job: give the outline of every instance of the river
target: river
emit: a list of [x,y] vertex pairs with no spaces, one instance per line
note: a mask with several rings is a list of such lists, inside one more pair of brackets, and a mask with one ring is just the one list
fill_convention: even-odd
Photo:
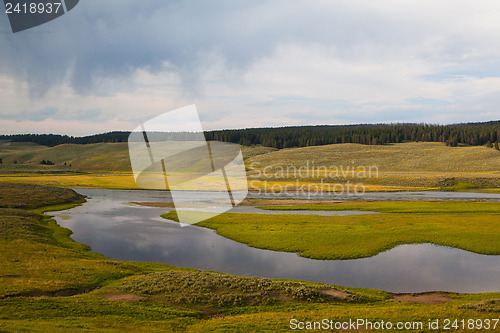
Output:
[[[168,192],[144,191],[76,189],[80,193],[88,196],[88,202],[81,206],[65,211],[51,213],[59,224],[73,231],[72,239],[91,246],[91,250],[119,260],[159,262],[171,265],[242,275],[312,281],[351,287],[372,288],[395,292],[447,291],[467,293],[500,292],[500,256],[481,255],[458,249],[426,244],[402,245],[369,258],[349,260],[317,260],[300,257],[298,254],[257,249],[217,235],[213,230],[195,226],[180,227],[178,223],[163,219],[159,215],[169,209],[130,205],[129,202],[169,202]],[[331,215],[369,213],[365,212],[332,212],[300,211],[301,214]],[[234,212],[246,213],[259,211],[253,207],[239,207]],[[488,195],[491,201],[500,195]],[[421,192],[426,196],[436,197],[428,192]],[[260,211],[260,213],[280,213],[275,211],[271,212]]]

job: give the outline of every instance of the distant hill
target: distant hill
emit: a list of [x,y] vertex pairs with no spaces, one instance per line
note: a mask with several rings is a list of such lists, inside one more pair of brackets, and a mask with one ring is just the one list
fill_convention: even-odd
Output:
[[[0,173],[5,172],[28,172],[49,170],[56,171],[81,171],[85,172],[108,171],[131,171],[128,147],[127,143],[122,142],[114,143],[72,144],[63,144],[52,147],[49,147],[29,142],[18,142],[0,141]],[[259,155],[274,151],[276,149],[259,146],[257,147],[243,147],[243,153],[246,159]],[[41,161],[49,161],[56,165],[42,165]]]
[[[409,142],[383,145],[337,144],[309,147],[278,149],[261,146],[243,146],[242,150],[248,172],[249,179],[256,177],[261,180],[290,181],[290,175],[275,175],[282,170],[301,170],[305,167],[313,170],[355,167],[363,166],[367,167],[376,166],[381,176],[377,178],[362,179],[363,183],[374,186],[447,187],[462,183],[466,183],[481,187],[500,187],[500,151],[482,146],[467,146],[449,147],[442,143]],[[131,172],[127,143],[64,144],[53,147],[42,146],[34,143],[23,143],[0,141],[0,175],[96,173],[106,179],[107,172]],[[306,174],[301,180],[319,181],[314,175]],[[327,176],[325,182],[342,182],[343,178],[333,178]],[[50,161],[50,164],[41,164],[42,161]]]
[[323,167],[340,166],[376,166],[382,172],[405,172],[409,173],[416,172],[484,172],[489,173],[496,178],[500,178],[500,151],[484,147],[470,146],[448,147],[441,143],[408,142],[397,144],[388,144],[384,146],[371,146],[356,144],[341,144],[278,150],[253,157],[246,163],[250,166],[254,165],[258,170],[268,166],[268,171],[280,166],[292,166],[297,169],[306,165],[311,169]]
[[[351,143],[357,143],[369,145],[381,145],[389,143],[399,143],[407,141],[424,142],[443,142],[450,146],[465,144],[476,146],[493,144],[500,141],[500,121],[488,121],[490,122],[443,125],[413,124],[374,124],[340,125],[306,126],[263,128],[237,129],[209,131],[205,134],[207,140],[237,143],[245,146],[260,145],[280,149],[284,148],[316,146],[332,144]],[[86,144],[127,142],[130,132],[122,132],[117,131],[82,137],[48,134],[32,134],[0,135],[0,140],[15,142],[30,142],[50,147],[65,144]],[[163,140],[166,134],[174,140],[178,137],[182,137],[186,133],[158,133],[156,140]],[[155,140],[155,136],[150,136],[150,140]]]
[[[67,166],[74,170],[87,171],[127,171],[131,169],[128,152],[128,148],[126,143],[100,143],[81,145],[83,144],[63,144],[52,147],[43,146],[33,143],[4,142],[0,144],[0,157],[3,163],[0,166],[9,167],[8,171],[16,170],[17,171],[30,171],[30,166],[43,169],[49,168],[51,170],[56,167]],[[46,166],[41,165],[41,161],[49,161],[56,166]]]
[[[354,183],[360,182],[371,186],[402,186],[431,188],[461,186],[500,188],[500,151],[482,146],[467,146],[449,147],[442,143],[409,142],[407,143],[387,144],[383,146],[352,144],[338,144],[309,147],[282,149],[252,157],[246,161],[249,177],[259,177],[263,180],[293,181],[297,174],[301,181],[310,180],[318,182],[342,182],[344,175]],[[340,173],[340,179],[334,170],[363,170],[375,166],[379,176],[357,179],[353,175]]]

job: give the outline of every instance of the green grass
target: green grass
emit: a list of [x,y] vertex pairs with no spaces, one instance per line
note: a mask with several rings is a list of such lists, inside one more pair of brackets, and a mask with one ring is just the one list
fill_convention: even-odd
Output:
[[483,189],[478,192],[493,193],[500,193],[500,188],[485,188],[487,189]]
[[263,278],[237,276],[212,272],[184,271],[170,271],[166,272],[154,273],[143,276],[125,279],[116,289],[126,292],[150,297],[154,299],[178,306],[185,306],[215,313],[234,313],[234,307],[240,307],[275,304],[286,302],[314,302],[318,303],[353,302],[368,302],[368,300],[381,300],[389,297],[388,293],[381,293],[366,291],[362,294],[347,291],[344,299],[321,292],[333,288],[329,285],[291,281],[282,281]]
[[136,332],[289,332],[289,322],[291,318],[307,321],[320,321],[325,318],[337,321],[346,321],[350,319],[365,318],[370,320],[399,321],[422,321],[426,323],[428,318],[466,318],[495,318],[499,315],[462,306],[482,302],[475,299],[486,300],[493,299],[499,294],[485,294],[478,296],[460,296],[455,300],[447,304],[437,305],[426,305],[403,303],[396,303],[386,300],[373,301],[368,304],[358,303],[351,304],[339,303],[302,303],[290,302],[274,305],[240,308],[239,313],[225,314],[212,317],[194,310],[183,309],[160,302],[145,299],[137,302],[113,301],[89,295],[59,298],[32,298],[0,300],[0,321],[3,330],[11,331],[52,332],[82,331],[117,332],[131,331]]
[[[3,161],[0,171],[17,161],[16,168],[20,168],[20,165],[29,166],[45,169],[51,169],[64,167],[64,162],[68,168],[70,164],[72,169],[92,172],[99,171],[130,171],[130,166],[127,143],[101,143],[84,145],[70,144],[65,144],[53,147],[48,147],[30,143],[0,143],[0,157]],[[42,160],[48,160],[56,164],[48,168],[39,165]]]
[[439,190],[446,191],[458,191],[456,192],[465,191],[470,191],[478,189],[479,187],[478,185],[458,180],[452,180],[450,186],[444,186]]
[[[41,186],[19,185],[11,184],[0,189],[0,233],[0,331],[5,332],[243,332],[288,332],[290,318],[311,321],[327,318],[340,321],[359,318],[398,321],[417,320],[426,322],[428,318],[497,318],[496,306],[500,293],[466,295],[450,294],[450,303],[438,305],[399,303],[392,301],[392,295],[383,291],[348,288],[314,283],[246,277],[174,267],[162,264],[117,261],[89,251],[88,247],[69,239],[71,232],[40,213],[44,211],[67,208],[78,204],[81,199],[70,190],[58,190]],[[324,290],[334,290],[345,296],[336,297],[323,293]]]
[[123,302],[104,299],[93,295],[79,295],[71,297],[46,297],[12,298],[0,300],[0,324],[3,330],[13,331],[46,332],[72,332],[76,331],[95,332],[181,332],[191,325],[199,322],[205,316],[198,311],[178,308],[159,302],[148,301],[144,302]]
[[[200,226],[214,229],[218,234],[253,247],[279,251],[295,252],[302,256],[317,259],[348,259],[368,257],[402,244],[410,244],[427,243],[458,248],[477,253],[493,255],[500,255],[500,207],[499,203],[477,202],[433,202],[411,201],[409,202],[353,202],[325,205],[269,206],[264,208],[278,210],[356,210],[381,212],[381,214],[337,216],[293,215],[234,214],[226,213],[196,224]],[[175,211],[161,215],[165,218],[176,220]]]
[[84,197],[71,190],[63,188],[55,188],[30,184],[20,184],[0,183],[0,208],[16,208],[25,209],[36,208],[61,204],[81,203],[84,202]]
[[389,201],[385,202],[381,201],[356,201],[331,204],[297,205],[283,205],[263,206],[257,207],[264,210],[293,211],[309,210],[314,211],[345,211],[349,210],[364,211],[371,211],[385,213],[407,213],[430,214],[441,214],[445,213],[466,214],[481,214],[485,213],[492,214],[500,214],[500,204],[497,202],[485,202],[441,201],[422,201]]
[[[39,173],[44,172],[51,172],[55,173],[63,171],[70,172],[80,171],[85,172],[119,171],[124,172],[131,172],[129,157],[128,143],[101,143],[81,145],[79,144],[64,144],[53,147],[48,147],[39,145],[32,143],[22,143],[0,142],[0,157],[4,161],[0,166],[0,173],[25,172]],[[245,158],[253,157],[275,151],[277,149],[260,146],[253,147],[242,147],[242,151]],[[56,164],[52,166],[40,165],[41,160],[48,160]]]

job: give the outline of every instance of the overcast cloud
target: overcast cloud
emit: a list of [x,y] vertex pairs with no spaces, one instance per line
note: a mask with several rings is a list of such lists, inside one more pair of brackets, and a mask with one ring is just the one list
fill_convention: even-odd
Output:
[[246,1],[82,0],[76,8],[60,18],[30,30],[12,34],[5,13],[0,13],[0,133],[58,133],[78,135],[117,130],[131,130],[140,123],[161,113],[196,102],[205,129],[295,125],[400,122],[448,123],[500,120],[500,1],[485,1],[326,1]]

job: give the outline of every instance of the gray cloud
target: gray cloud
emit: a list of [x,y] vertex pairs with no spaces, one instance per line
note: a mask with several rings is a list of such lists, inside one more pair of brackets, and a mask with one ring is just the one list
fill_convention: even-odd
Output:
[[[454,1],[417,2],[383,1],[305,1],[267,0],[245,1],[213,0],[179,1],[86,0],[62,17],[40,27],[15,34],[9,33],[8,21],[0,19],[0,75],[14,78],[21,90],[25,83],[33,100],[43,100],[50,91],[52,100],[59,98],[51,89],[58,86],[71,87],[78,96],[90,97],[81,108],[92,111],[79,113],[73,104],[66,109],[63,103],[46,102],[27,113],[25,105],[19,106],[16,115],[1,116],[5,119],[26,119],[38,121],[51,118],[99,121],[110,119],[132,122],[141,117],[132,110],[123,111],[129,100],[122,101],[122,109],[112,109],[113,103],[104,99],[121,93],[131,96],[140,96],[142,92],[134,79],[139,68],[156,77],[146,83],[153,86],[160,73],[175,73],[180,82],[164,84],[159,90],[168,90],[169,84],[176,85],[174,94],[191,101],[199,99],[210,112],[204,119],[218,127],[227,115],[244,116],[235,126],[251,125],[248,114],[270,118],[276,126],[281,121],[297,124],[306,122],[323,123],[341,122],[422,121],[423,117],[451,120],[470,116],[465,108],[485,107],[484,117],[491,117],[491,106],[497,102],[498,88],[490,88],[497,82],[463,81],[463,77],[478,79],[500,77],[500,47],[494,41],[500,38],[495,12],[500,6],[493,0],[458,6]],[[221,63],[217,73],[208,75],[217,60]],[[147,89],[144,94],[154,99],[157,93]],[[147,118],[147,111],[140,110],[141,115]]]
[[93,109],[73,111],[69,111],[61,110],[55,107],[49,107],[39,110],[27,111],[20,113],[7,113],[2,115],[1,118],[7,120],[13,120],[17,122],[21,122],[27,119],[36,122],[42,122],[48,120],[72,120],[81,121],[102,122],[110,119],[109,115],[104,114],[101,109]]
[[[184,77],[186,87],[193,86],[197,79],[196,71],[202,64],[205,55],[214,50],[223,55],[229,67],[244,67],[271,52],[277,43],[303,43],[330,46],[337,57],[354,61],[360,58],[384,56],[379,50],[410,47],[424,38],[427,34],[413,26],[411,20],[404,25],[405,13],[401,13],[401,17],[384,17],[383,12],[359,5],[337,2],[329,5],[324,2],[306,1],[254,1],[248,2],[223,0],[207,1],[166,1],[158,0],[142,1],[109,0],[105,1],[82,1],[77,8],[61,18],[36,29],[16,34],[0,34],[0,42],[4,50],[0,54],[0,70],[5,73],[20,75],[29,82],[34,95],[41,95],[52,85],[68,78],[75,89],[81,92],[90,91],[96,77],[108,77],[127,78],[135,68],[145,68],[157,72],[164,61],[168,61]],[[451,45],[449,52],[456,55],[456,45]]]

